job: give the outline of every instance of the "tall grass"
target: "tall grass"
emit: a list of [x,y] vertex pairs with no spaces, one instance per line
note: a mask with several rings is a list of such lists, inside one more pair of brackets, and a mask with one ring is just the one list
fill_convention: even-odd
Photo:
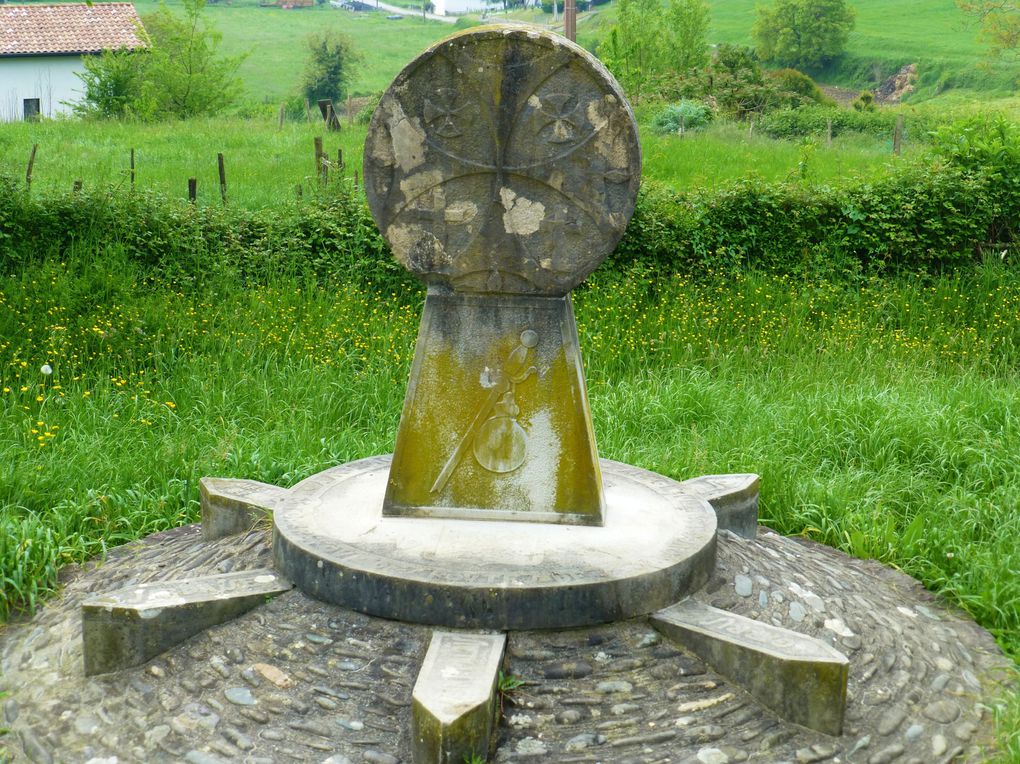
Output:
[[[1020,550],[1020,463],[1020,394],[1016,385],[1020,343],[1020,274],[988,268],[975,274],[930,281],[893,280],[850,285],[759,276],[709,282],[636,274],[600,276],[577,296],[578,314],[601,453],[679,477],[736,470],[762,473],[764,518],[785,533],[804,533],[852,552],[898,565],[969,609],[1014,654],[1020,652]],[[243,292],[224,278],[191,292],[147,280],[113,250],[99,257],[56,264],[0,280],[0,412],[3,596],[0,616],[33,602],[53,584],[58,566],[152,531],[195,519],[197,478],[216,473],[288,484],[331,464],[390,449],[415,334],[418,294],[376,295],[349,283],[324,286],[287,281]]]

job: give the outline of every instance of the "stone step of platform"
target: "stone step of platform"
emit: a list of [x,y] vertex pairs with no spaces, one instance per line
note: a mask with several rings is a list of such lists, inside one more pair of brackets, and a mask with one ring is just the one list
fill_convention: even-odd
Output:
[[498,676],[506,643],[506,634],[475,634],[436,631],[433,635],[412,694],[412,731],[414,764],[461,764],[476,757],[486,760],[495,726]]
[[290,490],[281,487],[252,480],[205,477],[200,480],[200,500],[203,538],[208,541],[249,531],[260,521],[264,519],[286,500]]
[[655,614],[650,619],[651,624],[664,635],[695,653],[720,673],[740,685],[760,702],[786,720],[834,736],[841,735],[846,704],[849,661],[842,653],[818,639],[718,609],[689,598]]
[[140,665],[170,648],[210,627],[233,619],[292,587],[288,581],[272,570],[258,569],[218,575],[143,584],[113,591],[86,599],[81,604],[85,675],[91,675],[116,671]]
[[754,539],[757,531],[760,482],[759,476],[755,474],[723,474],[703,476],[684,481],[682,485],[688,490],[709,502],[716,511],[718,530],[728,530],[744,538]]

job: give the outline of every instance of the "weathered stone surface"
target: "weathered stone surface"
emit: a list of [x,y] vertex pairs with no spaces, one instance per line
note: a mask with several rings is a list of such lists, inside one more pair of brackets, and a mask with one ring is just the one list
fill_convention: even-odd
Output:
[[374,217],[398,260],[427,283],[462,292],[564,295],[614,250],[633,211],[640,177],[640,151],[635,120],[618,85],[598,59],[556,34],[515,27],[488,27],[457,34],[433,46],[402,70],[383,97],[369,127],[364,158],[366,195]]
[[798,633],[714,608],[691,598],[653,615],[650,622],[666,635],[696,653],[722,674],[736,682],[762,703],[785,719],[830,735],[839,735],[842,731],[846,699],[849,662],[843,654],[824,642]]
[[482,634],[434,632],[412,694],[412,723],[413,759],[416,764],[462,764],[472,756],[487,757],[495,726],[497,707],[497,681],[506,641],[505,634]]
[[603,490],[570,297],[447,295],[432,292],[427,297],[383,508],[384,515],[518,520],[601,525],[604,508]]
[[683,485],[709,501],[716,512],[719,530],[728,530],[740,536],[753,539],[757,531],[760,478],[753,474],[725,474],[704,476],[685,481]]
[[640,151],[634,118],[616,82],[593,56],[557,35],[508,27],[471,30],[438,43],[405,68],[384,95],[374,115],[365,147],[366,190],[371,211],[398,260],[430,285],[383,508],[384,515],[602,525],[605,506],[575,324],[567,293],[613,251],[633,211],[640,175]]
[[234,573],[142,584],[91,597],[83,601],[81,607],[84,666],[86,675],[116,671],[139,665],[203,630],[231,619],[263,603],[269,598],[290,589],[292,585],[272,570],[261,569]]
[[207,540],[214,540],[225,536],[249,532],[259,521],[265,519],[287,496],[287,489],[253,480],[246,480],[205,477],[200,480],[200,500],[203,537]]
[[[897,743],[906,749],[897,762],[944,762],[967,746],[966,761],[994,761],[988,745],[994,731],[994,714],[983,711],[1017,688],[1008,662],[988,635],[963,612],[948,607],[902,573],[762,529],[754,541],[722,533],[717,540],[720,587],[742,573],[771,594],[764,609],[755,597],[735,598],[739,613],[842,643],[821,621],[838,617],[862,644],[846,650],[851,662],[844,736],[832,738],[777,718],[734,683],[655,634],[644,618],[565,631],[511,632],[505,670],[523,682],[506,702],[493,762],[554,762],[558,764],[693,762],[723,753],[733,762],[797,762],[798,752],[836,752],[826,761],[861,762]],[[63,571],[61,590],[31,618],[13,618],[0,633],[0,692],[5,692],[3,725],[12,729],[1,741],[14,762],[31,761],[24,744],[61,762],[113,761],[181,762],[192,749],[233,762],[366,762],[367,751],[411,762],[410,712],[412,687],[432,632],[431,628],[367,616],[324,603],[294,589],[229,622],[199,634],[145,665],[112,675],[83,675],[80,600],[94,592],[162,579],[173,565],[199,576],[215,573],[226,559],[245,570],[270,564],[269,537],[265,531],[203,543],[199,526],[189,526],[110,550],[103,560]],[[825,600],[826,614],[794,624],[771,595],[795,582]],[[948,725],[928,719],[922,710],[940,699],[956,702],[961,715]],[[891,707],[907,710],[907,720],[886,736],[877,731],[878,721]],[[223,696],[226,688],[248,686],[258,702],[252,706],[234,705]],[[634,687],[629,695],[596,692],[603,681],[626,681]],[[290,679],[277,685],[253,666],[272,666]],[[323,710],[313,701],[317,695],[337,700],[338,710]],[[697,741],[719,726],[727,735],[708,744]],[[706,587],[692,596],[706,603],[716,596]],[[926,729],[911,740],[904,733],[915,722]],[[262,682],[254,687],[243,677],[251,668]],[[332,638],[331,645],[308,640],[310,633]],[[957,733],[967,722],[969,741],[960,744]],[[902,668],[913,678],[907,685],[895,676]],[[937,689],[931,681],[944,672],[948,682]],[[673,739],[658,741],[655,735],[674,730]],[[588,667],[579,672],[562,670],[570,664]],[[965,672],[977,678],[977,689],[964,678]]]
[[711,572],[717,538],[714,513],[704,500],[688,495],[679,483],[659,475],[613,462],[602,461],[608,510],[606,526],[596,527],[381,516],[380,509],[389,471],[389,457],[373,457],[325,471],[294,486],[287,504],[274,513],[274,555],[278,569],[304,591],[316,597],[374,615],[436,625],[492,629],[565,627],[610,621],[658,610],[703,585]]

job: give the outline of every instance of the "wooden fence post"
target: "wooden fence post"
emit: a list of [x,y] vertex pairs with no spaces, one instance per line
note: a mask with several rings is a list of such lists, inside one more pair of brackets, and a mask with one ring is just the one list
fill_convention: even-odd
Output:
[[894,155],[900,155],[902,147],[902,141],[904,125],[904,115],[900,113],[897,117],[894,130],[893,141],[893,151]]
[[72,189],[73,193],[80,193],[82,186],[82,179],[76,179],[73,183],[73,187]]
[[314,142],[316,174],[320,183],[325,183],[325,167],[322,136],[315,136]]
[[278,129],[282,129],[285,121],[286,111],[286,107],[285,103],[281,103],[278,116]]
[[135,189],[135,149],[131,147],[130,152],[130,188],[133,193]]
[[220,188],[221,200],[223,205],[226,205],[227,201],[227,185],[225,168],[224,157],[223,153],[218,153],[217,158]]
[[30,154],[26,172],[26,189],[30,191],[32,180],[34,164],[38,147],[38,144],[33,144]]
[[832,119],[828,118],[826,122],[826,144],[831,146],[832,140],[832,136],[833,130]]
[[193,205],[196,201],[197,197],[197,178],[188,178],[188,196],[189,200]]

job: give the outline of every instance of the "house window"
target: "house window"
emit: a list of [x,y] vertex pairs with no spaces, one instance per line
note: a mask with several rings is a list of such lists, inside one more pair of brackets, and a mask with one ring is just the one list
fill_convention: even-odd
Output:
[[30,98],[23,101],[24,111],[24,117],[25,121],[37,121],[40,117],[40,98]]

